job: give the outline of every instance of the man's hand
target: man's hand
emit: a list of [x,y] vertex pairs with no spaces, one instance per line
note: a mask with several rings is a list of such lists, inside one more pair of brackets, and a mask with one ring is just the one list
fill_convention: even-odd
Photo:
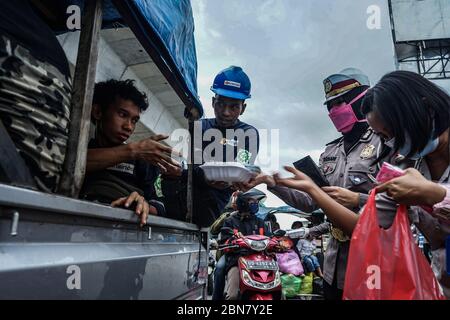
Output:
[[323,187],[322,190],[324,191],[332,198],[337,202],[346,207],[350,209],[351,209],[355,208],[359,206],[359,193],[351,191],[345,188],[333,186],[329,186],[331,187]]
[[166,166],[166,170],[163,174],[163,176],[171,178],[177,178],[182,176],[183,170],[181,167],[182,166],[168,166],[167,168]]
[[398,203],[408,205],[423,205],[431,207],[435,204],[440,202],[446,197],[446,189],[438,184],[428,180],[419,173],[416,169],[410,168],[405,170],[405,174],[403,176],[396,178],[384,183],[377,187],[377,192],[385,192]]
[[223,190],[231,186],[230,185],[228,182],[220,181],[206,181],[207,185],[214,188],[219,190]]
[[135,159],[140,159],[149,162],[154,165],[159,167],[163,173],[170,172],[178,172],[180,169],[180,164],[176,161],[171,158],[171,155],[173,151],[172,148],[159,142],[169,137],[166,135],[157,135],[137,142],[131,143],[133,154]]
[[135,213],[140,217],[140,226],[142,227],[146,222],[149,214],[155,215],[157,214],[156,207],[150,206],[143,196],[136,192],[132,192],[128,197],[123,197],[116,200],[111,203],[111,207],[121,207],[128,208],[134,203],[136,203]]

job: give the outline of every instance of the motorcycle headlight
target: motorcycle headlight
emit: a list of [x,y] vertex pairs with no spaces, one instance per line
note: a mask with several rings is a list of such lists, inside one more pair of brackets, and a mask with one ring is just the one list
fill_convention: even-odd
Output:
[[252,250],[257,251],[262,251],[266,249],[269,243],[269,239],[261,240],[248,240],[247,238],[246,242]]

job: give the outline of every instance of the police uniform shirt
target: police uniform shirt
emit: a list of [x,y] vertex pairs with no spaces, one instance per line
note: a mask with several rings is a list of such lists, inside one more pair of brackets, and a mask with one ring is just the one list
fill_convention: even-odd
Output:
[[[320,167],[323,173],[331,186],[336,186],[346,188],[354,192],[358,192],[360,201],[358,206],[352,209],[355,213],[359,213],[360,208],[365,204],[368,198],[368,193],[375,185],[375,178],[380,166],[373,163],[377,156],[381,150],[383,143],[379,137],[369,128],[361,137],[357,143],[346,154],[344,148],[344,141],[342,137],[328,144],[319,161]],[[324,268],[323,272],[325,281],[331,285],[336,278],[337,288],[343,289],[346,268],[349,248],[349,239],[338,229],[333,228],[332,235],[325,254]],[[311,212],[319,209],[310,196],[306,193],[300,191],[279,186],[268,189],[288,204],[296,208],[306,212]],[[329,232],[332,226],[328,223],[311,228],[310,232],[312,236],[317,236]]]

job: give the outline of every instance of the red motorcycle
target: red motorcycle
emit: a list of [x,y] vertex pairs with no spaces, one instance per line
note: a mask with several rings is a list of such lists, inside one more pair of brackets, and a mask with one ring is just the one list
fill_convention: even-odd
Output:
[[230,233],[233,232],[233,237],[229,239],[226,244],[219,246],[219,250],[223,250],[227,253],[235,253],[240,255],[238,260],[239,276],[240,274],[239,295],[241,300],[278,300],[282,298],[282,291],[280,274],[278,265],[274,253],[279,251],[279,237],[284,234],[276,234],[271,238],[260,235],[238,236],[237,230],[230,229]]

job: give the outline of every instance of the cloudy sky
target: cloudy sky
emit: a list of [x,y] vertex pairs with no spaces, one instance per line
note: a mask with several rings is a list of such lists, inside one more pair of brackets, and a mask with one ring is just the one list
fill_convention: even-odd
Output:
[[[247,103],[247,109],[241,120],[253,125],[259,129],[279,129],[279,145],[275,152],[280,165],[289,164],[309,154],[317,161],[326,143],[339,136],[329,118],[323,105],[324,97],[322,81],[326,76],[347,67],[355,67],[364,71],[374,84],[385,73],[394,70],[394,54],[386,0],[191,0],[195,20],[198,63],[198,79],[199,93],[207,117],[214,117],[211,105],[212,93],[209,89],[217,72],[231,65],[242,66],[252,80],[252,97]],[[368,7],[375,5],[381,9],[380,29],[369,29],[366,22],[372,16],[367,13]],[[263,166],[265,170],[270,171],[279,169],[276,162]],[[279,204],[272,196],[267,204]],[[269,150],[271,141],[267,141]]]

